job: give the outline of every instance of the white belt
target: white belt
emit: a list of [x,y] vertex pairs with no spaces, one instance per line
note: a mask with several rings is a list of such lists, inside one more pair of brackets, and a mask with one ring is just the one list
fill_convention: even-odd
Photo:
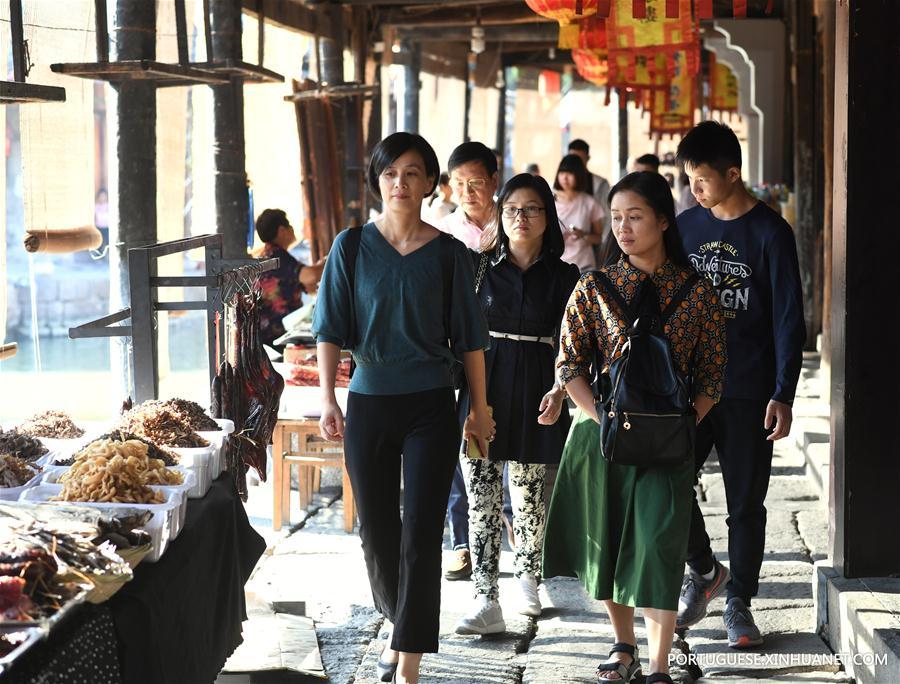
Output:
[[495,338],[506,339],[523,342],[532,342],[545,343],[554,346],[554,339],[551,337],[542,337],[523,335],[493,331],[489,331],[490,336]]

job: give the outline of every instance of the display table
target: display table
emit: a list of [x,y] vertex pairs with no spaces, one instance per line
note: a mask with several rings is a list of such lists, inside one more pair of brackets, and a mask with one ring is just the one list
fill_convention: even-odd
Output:
[[85,682],[96,684],[120,681],[129,684],[171,684],[213,682],[230,654],[242,641],[241,628],[245,615],[244,585],[265,549],[265,542],[253,529],[227,472],[214,481],[205,498],[189,500],[185,526],[158,563],[142,563],[135,569],[134,578],[109,601],[101,606],[84,606],[59,625],[49,639],[35,646],[7,673],[0,677],[0,683],[51,682],[58,684]]

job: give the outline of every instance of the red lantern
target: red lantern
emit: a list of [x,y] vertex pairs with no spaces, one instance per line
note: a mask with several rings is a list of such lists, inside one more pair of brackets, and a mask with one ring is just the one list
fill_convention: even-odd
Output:
[[558,22],[560,26],[559,48],[569,48],[577,46],[578,32],[578,22],[597,13],[599,0],[526,0],[526,3],[531,10],[540,15]]
[[572,49],[572,58],[576,66],[578,73],[586,80],[596,85],[603,86],[607,85],[608,79],[608,64],[605,53],[593,50]]

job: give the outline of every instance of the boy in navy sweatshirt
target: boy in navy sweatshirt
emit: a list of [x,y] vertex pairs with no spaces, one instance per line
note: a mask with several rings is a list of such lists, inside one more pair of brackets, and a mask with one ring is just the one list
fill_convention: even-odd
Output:
[[728,360],[722,399],[698,427],[695,456],[698,473],[715,445],[725,485],[728,514],[730,572],[714,558],[702,515],[695,496],[687,560],[689,568],[682,588],[676,628],[684,629],[704,619],[710,601],[727,589],[728,598],[723,618],[732,648],[749,648],[764,642],[749,610],[752,597],[756,596],[765,543],[766,509],[764,505],[771,469],[773,442],[789,435],[792,419],[792,404],[801,367],[805,330],[798,260],[792,228],[774,211],[748,194],[741,179],[741,147],[731,128],[709,120],[696,126],[679,144],[677,156],[689,178],[691,190],[699,205],[679,214],[677,221],[686,251],[695,269],[710,279],[718,289],[726,318]]

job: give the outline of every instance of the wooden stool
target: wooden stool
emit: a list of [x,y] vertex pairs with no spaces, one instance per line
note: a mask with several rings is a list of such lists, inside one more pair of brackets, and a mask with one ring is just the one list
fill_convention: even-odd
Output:
[[[283,523],[290,524],[291,469],[293,465],[299,465],[299,489],[301,510],[309,505],[313,492],[319,489],[320,469],[327,466],[340,468],[342,472],[344,515],[344,530],[352,533],[355,521],[355,505],[350,479],[344,464],[342,443],[323,441],[319,436],[318,418],[304,418],[295,420],[278,419],[273,435],[273,457],[274,495],[273,530],[280,530]],[[296,448],[292,442],[295,435],[297,440]]]

